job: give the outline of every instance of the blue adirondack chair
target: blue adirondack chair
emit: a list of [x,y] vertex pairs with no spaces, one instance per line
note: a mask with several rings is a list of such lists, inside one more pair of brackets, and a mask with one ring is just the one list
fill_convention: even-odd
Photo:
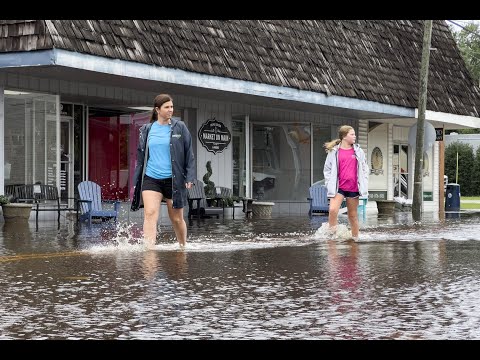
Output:
[[101,189],[97,183],[90,181],[85,181],[78,184],[79,199],[78,201],[81,214],[79,219],[81,221],[88,220],[88,224],[91,226],[92,218],[112,219],[116,222],[117,220],[120,202],[116,200],[104,200],[104,202],[109,202],[114,204],[113,210],[103,210],[102,206]]
[[329,213],[329,201],[327,195],[327,188],[323,185],[315,183],[309,189],[310,197],[307,198],[310,203],[309,216],[311,216],[315,213]]

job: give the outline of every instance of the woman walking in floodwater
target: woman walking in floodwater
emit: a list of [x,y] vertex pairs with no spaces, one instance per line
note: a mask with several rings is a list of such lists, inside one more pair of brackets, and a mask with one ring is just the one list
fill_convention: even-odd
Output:
[[348,219],[351,227],[352,238],[358,241],[359,231],[358,212],[359,196],[365,197],[368,196],[368,167],[365,154],[358,144],[355,143],[356,139],[355,131],[351,126],[345,125],[340,127],[339,132],[339,138],[326,143],[324,145],[328,154],[325,162],[324,169],[325,186],[327,187],[327,195],[330,199],[329,206],[329,229],[333,237],[336,235],[338,219],[338,213],[344,198],[346,199]]
[[144,125],[140,128],[139,141],[137,151],[137,163],[134,176],[135,190],[131,208],[134,212],[144,205],[144,238],[147,248],[153,248],[156,241],[158,219],[162,200],[166,200],[169,216],[178,242],[182,249],[186,245],[187,229],[183,214],[183,209],[187,201],[187,189],[191,187],[196,176],[195,161],[192,146],[192,140],[190,132],[184,122],[173,118],[173,98],[167,94],[161,94],[155,97],[150,123]]

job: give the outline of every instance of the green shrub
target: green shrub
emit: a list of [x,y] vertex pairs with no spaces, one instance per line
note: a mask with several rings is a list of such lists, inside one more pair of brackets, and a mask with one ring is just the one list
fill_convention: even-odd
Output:
[[4,195],[0,195],[0,205],[9,204],[10,202],[10,198],[8,196]]
[[208,197],[212,197],[215,196],[215,183],[209,180],[209,179],[212,174],[212,172],[211,161],[207,161],[206,165],[207,173],[203,176],[204,188],[205,195]]
[[462,196],[473,196],[478,194],[472,181],[474,178],[474,170],[475,158],[472,145],[456,141],[450,144],[445,149],[445,175],[447,175],[450,183],[455,183],[456,179],[457,153],[458,151],[458,182]]

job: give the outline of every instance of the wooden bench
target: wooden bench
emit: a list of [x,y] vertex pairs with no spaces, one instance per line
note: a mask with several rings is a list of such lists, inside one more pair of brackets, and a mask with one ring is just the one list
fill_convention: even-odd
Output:
[[[188,218],[191,219],[194,215],[199,219],[202,217],[206,217],[215,216],[219,219],[219,214],[224,214],[224,208],[220,207],[213,206],[209,206],[208,201],[213,199],[205,197],[204,185],[202,181],[197,179],[193,181],[193,186],[189,189],[187,189],[189,210],[188,211]],[[193,204],[195,200],[196,204]]]
[[9,185],[5,186],[5,191],[7,195],[13,195],[13,202],[24,203],[32,203],[32,210],[36,212],[36,230],[38,230],[38,216],[40,211],[56,211],[58,215],[57,217],[58,229],[60,226],[60,212],[62,211],[77,210],[69,208],[67,204],[61,204],[58,190],[56,186],[39,184],[21,184],[17,185]]
[[217,206],[221,203],[223,210],[223,218],[225,215],[225,208],[232,207],[232,218],[234,219],[235,212],[235,208],[234,204],[230,206],[228,202],[233,199],[232,198],[233,194],[233,190],[230,188],[225,187],[221,186],[217,186],[216,188],[215,186],[215,193],[216,195],[214,199],[217,201]]

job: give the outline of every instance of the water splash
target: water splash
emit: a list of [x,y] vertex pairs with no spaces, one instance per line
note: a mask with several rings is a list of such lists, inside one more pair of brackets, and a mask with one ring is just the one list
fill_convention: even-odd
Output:
[[134,228],[133,224],[123,223],[118,223],[116,229],[116,233],[112,240],[115,245],[120,246],[130,245],[143,244],[143,236],[136,225]]
[[96,244],[85,250],[89,251],[98,252],[123,251],[145,251],[145,246],[143,240],[143,235],[139,227],[134,224],[122,223],[117,223],[115,229],[105,229],[102,234],[102,238],[106,239],[107,243]]
[[333,240],[331,239],[339,240],[345,240],[352,239],[352,235],[351,230],[349,230],[345,224],[338,224],[336,234],[334,235],[331,230],[329,224],[326,222],[322,223],[321,227],[317,230],[313,236],[314,239],[321,240]]
[[98,253],[126,253],[147,251],[151,250],[159,252],[175,252],[179,251],[190,252],[224,252],[290,246],[301,246],[312,242],[311,233],[307,232],[294,231],[279,233],[260,232],[258,233],[250,232],[239,234],[223,234],[220,236],[213,234],[194,236],[188,236],[186,247],[182,249],[176,239],[172,228],[168,228],[158,229],[156,244],[149,250],[144,243],[142,227],[137,224],[118,223],[115,228],[102,229],[99,234],[89,234],[101,240],[100,243],[91,244],[83,251]]

